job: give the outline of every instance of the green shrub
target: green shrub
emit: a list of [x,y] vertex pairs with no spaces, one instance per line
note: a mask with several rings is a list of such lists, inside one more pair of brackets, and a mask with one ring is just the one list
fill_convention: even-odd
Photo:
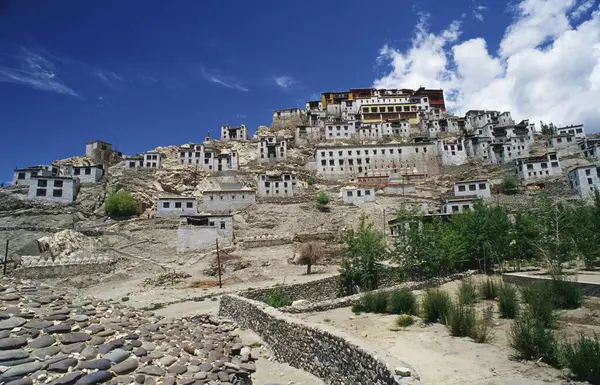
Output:
[[554,311],[554,307],[553,302],[550,297],[550,292],[548,292],[546,283],[540,282],[521,288],[521,295],[525,306],[524,311],[526,312],[528,317],[534,318],[547,328],[552,328],[556,327],[557,317]]
[[452,303],[450,296],[447,292],[437,289],[427,289],[424,294],[421,302],[422,318],[428,323],[439,322],[445,324],[447,321],[448,314]]
[[553,331],[545,327],[544,323],[536,319],[529,314],[524,314],[516,319],[509,332],[509,341],[510,345],[516,352],[519,358],[531,360],[541,360],[553,366],[559,366],[559,347],[555,335]]
[[288,306],[292,304],[292,301],[286,293],[284,292],[282,286],[277,285],[265,294],[265,302],[270,306],[276,308]]
[[477,293],[477,288],[475,284],[472,279],[468,279],[461,282],[459,285],[458,297],[461,304],[470,305],[476,302],[478,294]]
[[490,343],[494,338],[493,328],[492,330],[491,327],[493,320],[493,305],[491,305],[486,309],[482,310],[482,315],[477,318],[475,326],[472,332],[471,337],[475,342],[480,343]]
[[483,282],[482,282],[479,289],[480,295],[483,299],[490,300],[495,299],[498,295],[498,291],[499,285],[496,279],[489,277]]
[[519,181],[514,175],[510,174],[506,174],[502,179],[501,184],[504,192],[507,193],[511,193],[515,192],[518,188],[519,184]]
[[123,302],[126,302],[130,300],[131,299],[127,296],[125,296],[121,298],[122,303]]
[[457,302],[456,302],[451,304],[447,319],[447,328],[452,336],[459,337],[472,336],[476,322],[475,312],[473,307]]
[[592,384],[600,384],[600,341],[596,335],[592,338],[580,334],[579,339],[574,342],[568,342],[563,345],[562,354],[564,364],[572,373],[574,378],[579,381],[587,381]]
[[405,314],[416,315],[418,306],[416,297],[411,291],[407,290],[394,290],[389,294],[388,301],[388,311],[392,314]]
[[543,282],[545,289],[549,294],[556,309],[576,309],[582,306],[583,300],[583,294],[579,287],[573,282],[558,278],[554,278],[550,280]]
[[360,298],[359,302],[354,306],[352,310],[356,313],[362,312],[379,313],[387,313],[388,307],[388,294],[384,292],[365,292]]
[[396,319],[396,325],[399,327],[408,327],[413,325],[414,323],[414,319],[412,315],[406,314],[400,314]]
[[327,194],[323,192],[321,192],[317,195],[316,200],[318,208],[319,207],[323,207],[327,205],[330,201],[330,196]]
[[517,315],[519,306],[518,302],[517,289],[512,285],[502,285],[498,292],[498,306],[500,314],[502,318],[515,318]]
[[132,196],[130,192],[124,191],[119,191],[108,196],[105,202],[105,210],[106,214],[112,217],[125,217],[135,215],[137,212],[138,207],[138,203]]

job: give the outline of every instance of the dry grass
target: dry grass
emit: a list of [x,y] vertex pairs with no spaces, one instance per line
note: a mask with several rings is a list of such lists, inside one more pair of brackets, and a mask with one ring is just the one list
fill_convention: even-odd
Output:
[[[185,287],[184,287],[180,289],[195,288],[211,288],[218,287],[218,280],[193,280]],[[222,280],[222,285],[225,286],[233,283],[231,279],[224,279],[226,280]]]

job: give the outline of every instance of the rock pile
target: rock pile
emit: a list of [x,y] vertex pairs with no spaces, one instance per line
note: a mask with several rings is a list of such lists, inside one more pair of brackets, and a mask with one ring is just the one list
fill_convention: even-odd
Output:
[[255,368],[251,349],[242,345],[240,338],[229,333],[235,326],[215,320],[208,316],[200,316],[168,322],[152,313],[135,310],[115,302],[103,302],[78,298],[27,282],[4,278],[0,282],[0,384],[21,385],[34,384],[73,385],[113,384],[231,384],[242,378],[245,384]]

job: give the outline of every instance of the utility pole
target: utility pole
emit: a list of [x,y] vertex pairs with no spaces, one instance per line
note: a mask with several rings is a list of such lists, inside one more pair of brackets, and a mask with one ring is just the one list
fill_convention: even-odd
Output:
[[383,234],[385,238],[386,221],[385,209],[385,207],[383,210]]
[[3,275],[6,275],[7,271],[8,253],[9,241],[7,238],[6,243],[5,254],[3,266]]
[[216,239],[217,261],[218,267],[218,280],[219,288],[222,288],[221,274],[221,270],[220,257],[219,248],[218,239]]

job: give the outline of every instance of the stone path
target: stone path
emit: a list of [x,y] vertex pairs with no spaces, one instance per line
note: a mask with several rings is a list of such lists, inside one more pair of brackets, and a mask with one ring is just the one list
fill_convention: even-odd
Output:
[[248,378],[255,370],[254,358],[251,348],[243,345],[241,338],[231,333],[235,325],[218,321],[207,315],[168,321],[152,313],[133,309],[116,302],[104,302],[79,298],[28,282],[3,277],[0,281],[0,384],[20,385],[37,384],[68,385],[119,384],[153,385],[157,384],[249,384]]

